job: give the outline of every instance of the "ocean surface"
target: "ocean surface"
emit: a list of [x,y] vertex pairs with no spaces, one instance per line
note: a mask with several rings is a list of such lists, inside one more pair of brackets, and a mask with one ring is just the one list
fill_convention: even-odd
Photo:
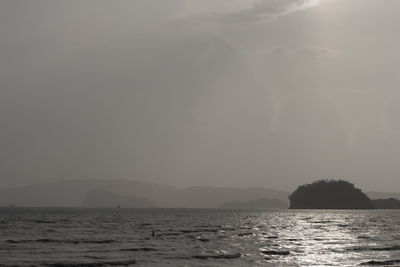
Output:
[[267,266],[330,266],[385,265],[400,266],[400,211],[390,210],[362,211],[233,210],[209,209],[78,209],[45,208],[0,208],[0,266],[88,266],[92,267],[105,266]]

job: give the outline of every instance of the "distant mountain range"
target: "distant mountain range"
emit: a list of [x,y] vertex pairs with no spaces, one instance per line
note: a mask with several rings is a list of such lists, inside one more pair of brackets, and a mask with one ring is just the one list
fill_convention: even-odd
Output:
[[[53,207],[106,207],[110,206],[135,207],[192,208],[243,207],[254,208],[263,207],[278,208],[287,207],[289,192],[259,187],[246,188],[222,187],[203,187],[199,186],[180,189],[172,186],[134,180],[110,180],[88,179],[86,180],[66,180],[9,188],[0,190],[0,206]],[[400,193],[370,192],[366,194],[372,199],[400,198]]]
[[279,208],[284,209],[288,208],[288,206],[287,201],[277,200],[279,199],[260,198],[262,199],[258,199],[249,201],[239,202],[237,201],[229,202],[219,205],[219,208],[245,208],[243,209],[249,208],[256,209],[275,208]]
[[109,191],[103,190],[94,190],[96,191],[91,191],[87,193],[83,201],[82,206],[86,207],[90,207],[97,208],[95,207],[116,208],[155,208],[156,204],[150,200],[141,197],[129,196],[123,196]]
[[368,197],[372,199],[384,199],[393,198],[400,199],[400,193],[396,193],[378,192],[371,191],[373,192],[367,192]]
[[[106,206],[117,206],[119,201],[127,205],[127,199],[136,200],[140,199],[141,203],[146,203],[143,207],[153,206],[170,208],[175,207],[198,208],[215,208],[227,202],[246,202],[264,198],[276,199],[288,204],[288,192],[280,191],[267,188],[247,188],[243,189],[230,187],[189,187],[181,189],[171,186],[140,181],[122,180],[94,180],[67,180],[37,184],[0,190],[0,206],[7,206],[11,205],[32,207],[36,206],[53,207],[77,207],[88,206],[92,207],[97,206],[101,207]],[[92,195],[95,191],[104,193],[104,195]],[[103,201],[108,193],[109,202]],[[132,203],[130,206],[142,207]]]

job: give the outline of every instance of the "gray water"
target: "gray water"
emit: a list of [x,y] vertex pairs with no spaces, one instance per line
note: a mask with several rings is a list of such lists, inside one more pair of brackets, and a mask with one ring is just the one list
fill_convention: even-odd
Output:
[[[400,212],[392,210],[382,211],[309,211],[279,210],[235,210],[201,209],[50,209],[40,208],[1,208],[0,213],[0,266],[166,266],[314,266],[396,265],[400,267]],[[151,231],[155,231],[154,238]]]

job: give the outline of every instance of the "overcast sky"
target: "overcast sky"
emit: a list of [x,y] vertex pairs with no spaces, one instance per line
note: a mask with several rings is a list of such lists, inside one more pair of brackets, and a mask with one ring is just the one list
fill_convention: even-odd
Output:
[[180,186],[197,185],[217,185],[242,187],[259,186],[290,190],[303,183],[322,178],[346,178],[366,190],[400,191],[400,33],[400,0],[166,0],[103,1],[1,0],[0,9],[0,187],[29,184],[49,180],[95,178],[108,179],[136,179]]

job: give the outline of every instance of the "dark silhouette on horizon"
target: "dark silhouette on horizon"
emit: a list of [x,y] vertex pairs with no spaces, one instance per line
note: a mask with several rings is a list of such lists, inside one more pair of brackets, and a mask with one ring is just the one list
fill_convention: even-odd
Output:
[[[162,208],[274,208],[287,208],[289,204],[288,198],[289,192],[281,191],[268,188],[256,187],[245,188],[200,186],[181,188],[177,188],[172,186],[135,180],[112,180],[89,179],[85,180],[67,180],[9,188],[0,190],[0,207],[102,207],[117,208],[118,204],[122,208],[148,208],[149,201],[157,207]],[[376,206],[376,208],[399,208],[389,203],[394,201],[386,201],[390,198],[400,199],[400,193],[368,192],[367,196],[371,199],[385,200],[385,202]],[[96,203],[88,205],[87,200],[88,196],[97,198]],[[100,193],[105,191],[109,194],[92,194],[95,192]]]
[[290,204],[290,209],[375,209],[373,202],[369,199],[367,195],[357,188],[352,183],[342,180],[320,180],[309,184],[301,185],[289,196]]
[[122,196],[110,191],[102,190],[95,190],[87,193],[84,199],[82,206],[86,207],[105,208],[155,208],[156,204],[152,201],[148,199],[142,197],[132,196]]
[[373,203],[376,209],[400,209],[400,200],[399,200],[395,198],[389,198],[387,199],[378,199],[372,200]]
[[[0,206],[8,206],[12,203],[19,207],[25,206],[34,207],[85,207],[84,201],[88,193],[95,191],[107,191],[112,192],[120,196],[133,196],[147,199],[153,202],[157,207],[164,208],[216,208],[223,203],[232,202],[245,202],[263,198],[277,199],[286,203],[286,208],[289,204],[288,199],[289,192],[260,187],[239,188],[229,187],[194,186],[182,188],[178,188],[173,186],[136,180],[119,180],[85,179],[83,180],[63,180],[39,184],[35,184],[19,187],[8,188],[0,190]],[[120,201],[113,201],[111,205],[106,205],[114,208],[119,205],[123,208],[127,207]]]
[[261,199],[257,199],[249,201],[241,201],[243,202],[237,201],[233,201],[224,203],[220,205],[219,204],[219,208],[239,208],[248,209],[246,208],[255,209],[262,209],[271,208],[286,209],[288,206],[287,202],[282,201],[277,199],[263,198],[259,198]]

